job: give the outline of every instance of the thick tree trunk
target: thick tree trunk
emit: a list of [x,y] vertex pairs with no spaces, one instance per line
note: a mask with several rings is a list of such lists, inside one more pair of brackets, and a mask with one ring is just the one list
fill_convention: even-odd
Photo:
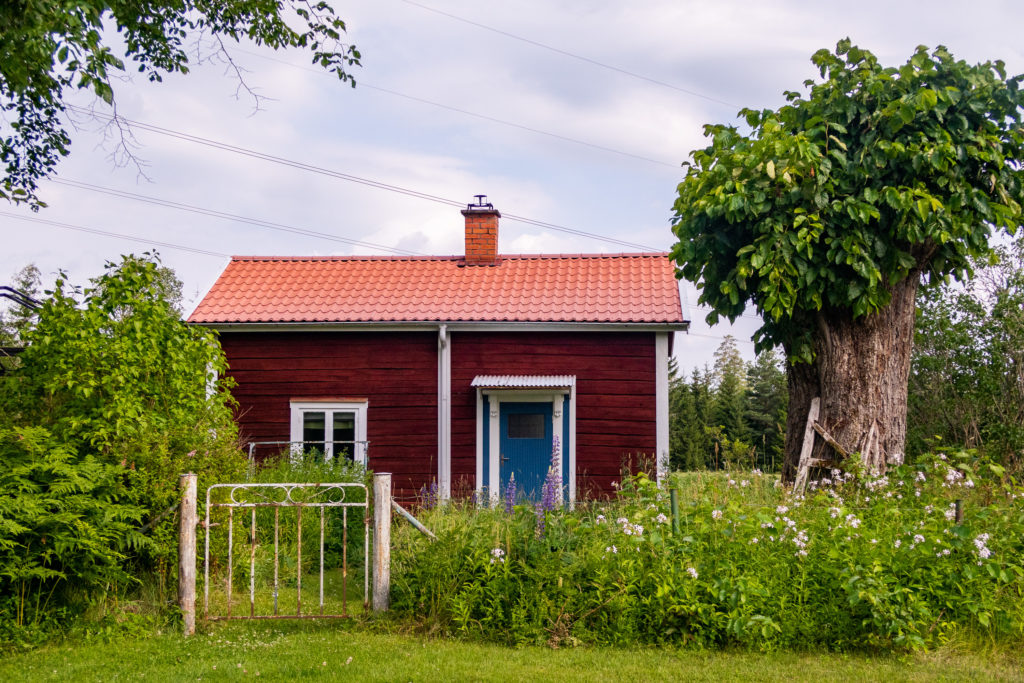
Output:
[[870,451],[878,456],[872,464],[876,470],[883,470],[887,464],[903,463],[906,432],[907,394],[915,315],[915,301],[919,278],[913,274],[893,287],[891,304],[877,313],[854,320],[822,314],[818,316],[814,333],[814,363],[788,367],[787,378],[790,395],[783,480],[791,483],[795,478],[810,401],[815,396],[821,396],[821,409],[818,421],[848,452]]

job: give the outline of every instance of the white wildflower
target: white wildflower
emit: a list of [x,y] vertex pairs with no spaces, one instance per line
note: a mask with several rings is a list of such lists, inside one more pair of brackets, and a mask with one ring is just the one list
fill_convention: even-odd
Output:
[[697,579],[698,577],[698,573],[696,569],[692,567],[688,567],[686,571],[693,579]]
[[718,520],[716,519],[721,519],[723,515],[723,514],[722,510],[716,509],[712,511],[711,515],[713,519]]

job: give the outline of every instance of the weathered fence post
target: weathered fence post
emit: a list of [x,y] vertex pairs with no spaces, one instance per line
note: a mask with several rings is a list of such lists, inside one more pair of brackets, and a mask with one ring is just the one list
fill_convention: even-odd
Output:
[[179,542],[178,601],[184,617],[183,631],[185,636],[193,635],[195,631],[196,573],[196,531],[198,523],[197,506],[197,476],[194,472],[180,475],[179,486],[182,493],[179,520]]
[[375,612],[383,612],[388,610],[389,604],[390,572],[390,545],[392,482],[390,473],[375,473],[373,487],[374,511],[374,535],[373,539],[374,553],[372,599],[372,607]]

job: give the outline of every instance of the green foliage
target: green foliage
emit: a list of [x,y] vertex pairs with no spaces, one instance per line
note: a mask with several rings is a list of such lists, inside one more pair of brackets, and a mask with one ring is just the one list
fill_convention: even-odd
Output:
[[670,463],[672,468],[681,470],[722,469],[730,464],[754,467],[771,472],[781,464],[788,398],[785,376],[780,366],[780,360],[774,352],[761,352],[753,364],[746,364],[739,355],[733,337],[727,337],[716,352],[715,369],[695,369],[688,381],[673,369],[670,373],[669,398],[670,428]]
[[[27,346],[16,369],[0,378],[0,430],[27,434],[30,428],[46,429],[47,439],[36,438],[35,456],[52,449],[40,465],[53,460],[52,469],[60,463],[62,477],[77,477],[96,500],[91,541],[106,550],[124,570],[138,577],[155,570],[162,578],[173,574],[176,538],[172,514],[147,530],[149,542],[141,543],[135,533],[125,533],[126,510],[132,511],[134,521],[154,522],[177,502],[178,474],[189,471],[198,472],[201,485],[242,476],[245,461],[238,450],[228,382],[217,377],[226,369],[223,353],[211,332],[184,324],[163,293],[166,282],[156,259],[130,256],[112,265],[84,291],[69,289],[62,275],[39,311],[37,323],[23,335]],[[103,563],[97,561],[95,570],[87,563],[60,569],[82,596],[73,606],[76,610],[113,584]],[[22,490],[20,504],[48,511],[43,485]],[[72,607],[71,603],[45,600],[48,585],[34,584],[33,600],[54,610]],[[0,572],[12,571],[8,565],[0,564]]]
[[694,152],[676,201],[674,231],[679,240],[671,252],[681,275],[701,288],[699,303],[710,305],[709,324],[724,316],[734,321],[751,303],[765,320],[755,336],[760,350],[783,345],[792,359],[811,361],[815,315],[822,311],[855,319],[886,307],[893,284],[924,272],[933,283],[951,276],[962,279],[970,272],[970,258],[984,252],[993,229],[1015,230],[1021,221],[1021,163],[1024,159],[1024,135],[1019,124],[1024,95],[1019,88],[1021,77],[1007,78],[1002,61],[973,65],[955,60],[945,48],[918,48],[905,66],[884,68],[871,53],[842,40],[834,53],[821,49],[812,58],[824,81],[806,81],[810,94],[786,93],[789,104],[776,110],[740,112],[753,132],[745,136],[735,126],[706,125],[710,146]]
[[[43,205],[36,195],[38,180],[51,174],[60,158],[68,155],[71,141],[62,121],[68,91],[86,90],[110,105],[114,100],[113,81],[129,61],[151,81],[161,81],[165,74],[188,73],[190,64],[187,52],[189,43],[203,35],[213,37],[224,51],[223,41],[241,42],[243,38],[263,46],[309,50],[312,63],[354,84],[346,68],[359,64],[360,54],[354,47],[340,43],[346,26],[326,1],[311,3],[294,0],[163,0],[151,2],[128,0],[73,0],[61,3],[15,1],[0,4],[0,91],[0,111],[4,112],[0,129],[0,158],[6,167],[0,197],[37,206]],[[104,42],[113,36],[109,29],[116,28],[117,40],[114,46]]]
[[714,424],[721,427],[733,440],[745,442],[749,440],[749,432],[746,422],[745,408],[746,396],[746,366],[737,348],[735,338],[727,334],[715,353],[715,361],[713,373],[715,396],[713,407]]
[[1024,467],[1024,238],[1018,238],[1010,248],[998,247],[990,256],[977,259],[974,265],[976,276],[969,287],[946,286],[919,294],[915,344],[910,380],[908,431],[908,453],[924,452],[937,437],[942,443],[981,448],[1014,470]]
[[[418,621],[424,630],[506,643],[546,643],[556,646],[581,642],[624,645],[667,644],[758,649],[903,650],[938,647],[954,638],[979,637],[993,643],[1017,644],[1024,627],[1024,490],[1005,479],[1002,469],[970,452],[921,458],[915,466],[898,466],[885,478],[833,475],[836,480],[815,485],[805,497],[791,497],[775,478],[758,474],[688,474],[674,481],[681,492],[680,533],[673,534],[667,492],[641,475],[626,483],[618,500],[549,513],[544,537],[537,536],[531,509],[519,506],[511,516],[499,510],[446,507],[424,512],[424,521],[439,537],[433,544],[399,528],[392,558],[392,609]],[[963,500],[964,522],[956,522],[954,500]]]
[[144,547],[150,542],[135,530],[144,512],[138,507],[120,502],[127,496],[121,467],[105,463],[90,455],[81,457],[41,427],[0,429],[0,564],[0,633],[5,641],[18,639],[17,630],[51,620],[70,617],[89,603],[80,599],[103,591],[110,584],[132,582],[124,566],[127,552]]
[[[6,304],[6,310],[0,310],[0,346],[19,346],[24,335],[34,322],[36,316],[32,310],[5,300],[0,300]],[[35,299],[41,299],[41,274],[36,264],[29,264],[12,276],[9,286]]]
[[774,350],[760,352],[747,370],[746,421],[752,435],[752,442],[756,452],[756,466],[765,471],[775,471],[774,463],[782,463],[784,455],[785,434],[788,406],[788,392],[785,374],[781,367],[782,361]]

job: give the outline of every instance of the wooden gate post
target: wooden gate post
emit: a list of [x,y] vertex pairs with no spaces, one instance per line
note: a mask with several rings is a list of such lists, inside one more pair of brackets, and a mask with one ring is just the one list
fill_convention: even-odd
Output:
[[372,599],[372,607],[375,612],[383,612],[388,610],[389,604],[390,572],[390,547],[392,475],[388,473],[375,473],[373,485],[374,515],[374,530],[373,541],[374,553]]
[[197,506],[197,476],[194,472],[180,475],[179,485],[182,493],[179,520],[179,536],[178,601],[184,617],[183,633],[187,636],[193,635],[195,630],[196,572],[196,531],[198,523]]

